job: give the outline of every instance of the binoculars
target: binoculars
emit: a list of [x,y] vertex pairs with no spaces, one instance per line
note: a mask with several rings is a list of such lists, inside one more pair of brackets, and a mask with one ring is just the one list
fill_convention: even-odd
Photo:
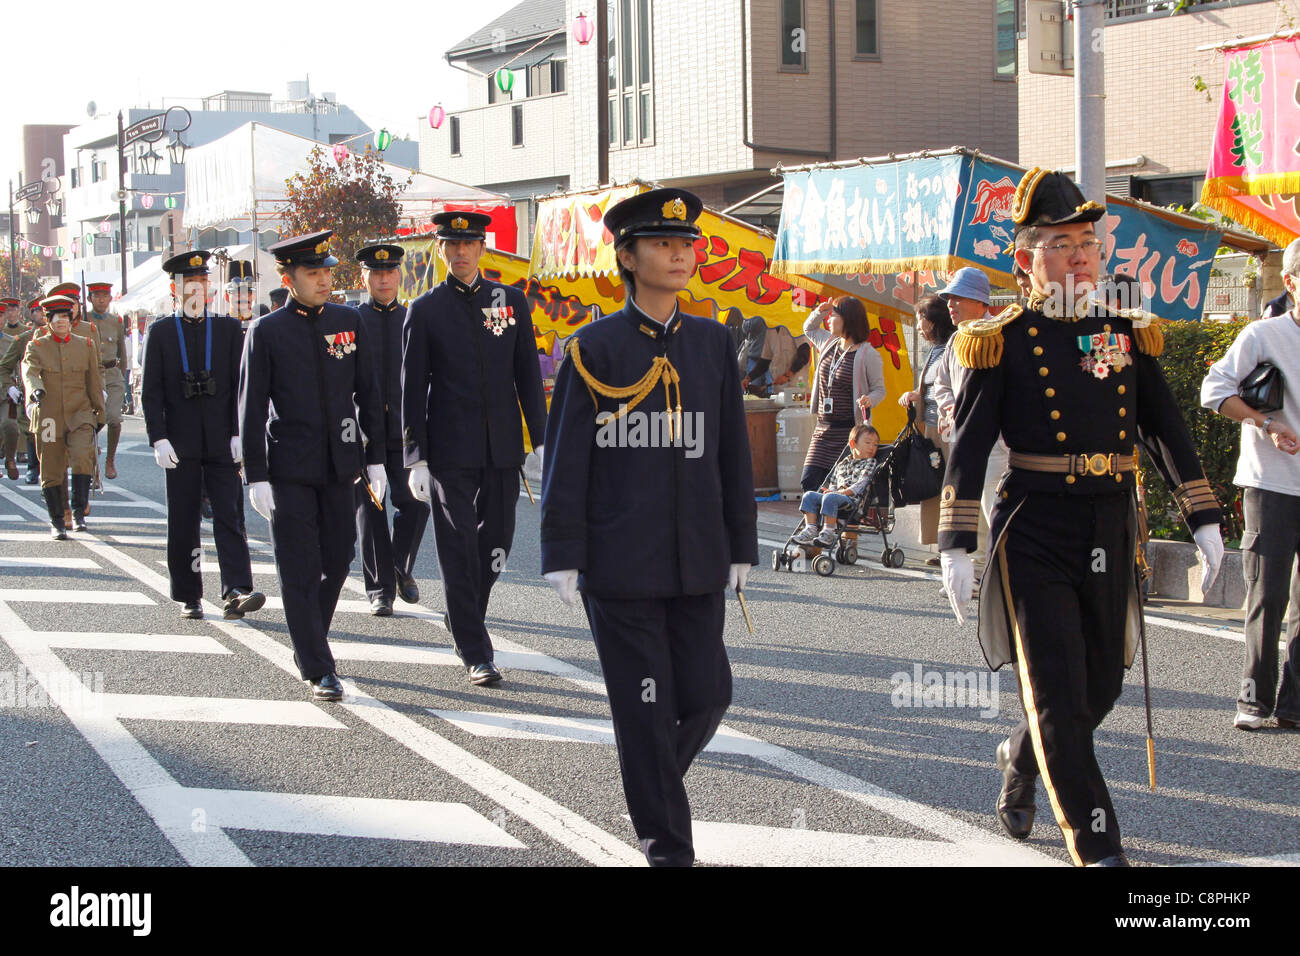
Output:
[[206,370],[185,373],[183,385],[183,396],[188,399],[204,396],[214,396],[216,392],[216,383],[210,372]]

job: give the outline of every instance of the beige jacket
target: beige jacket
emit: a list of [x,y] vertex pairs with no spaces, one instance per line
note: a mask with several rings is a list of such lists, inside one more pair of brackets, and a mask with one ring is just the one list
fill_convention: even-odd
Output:
[[72,334],[66,342],[60,342],[51,333],[34,337],[28,344],[23,361],[23,372],[29,400],[37,390],[45,391],[41,401],[32,411],[30,426],[34,433],[40,433],[42,420],[52,419],[59,435],[87,424],[98,425],[105,421],[104,389],[97,346],[87,338]]

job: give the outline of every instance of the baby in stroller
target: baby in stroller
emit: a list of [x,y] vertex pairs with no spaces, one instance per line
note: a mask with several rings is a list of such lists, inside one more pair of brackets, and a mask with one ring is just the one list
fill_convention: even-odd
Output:
[[[804,519],[804,526],[793,536],[793,542],[800,545],[818,545],[827,549],[835,546],[838,539],[837,527],[839,510],[861,498],[871,486],[878,464],[876,456],[879,445],[879,434],[870,424],[858,424],[850,433],[848,447],[851,454],[838,460],[820,491],[807,491],[801,500],[800,509]],[[819,512],[823,522],[819,532],[818,525]]]

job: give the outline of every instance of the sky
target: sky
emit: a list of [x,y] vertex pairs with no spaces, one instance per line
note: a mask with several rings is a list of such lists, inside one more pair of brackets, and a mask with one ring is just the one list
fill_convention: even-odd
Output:
[[442,53],[515,5],[519,0],[436,0],[415,4],[347,4],[306,7],[277,0],[229,0],[221,5],[195,4],[191,15],[183,4],[136,0],[120,4],[67,0],[55,9],[34,3],[6,3],[0,22],[17,63],[0,108],[0,182],[20,171],[22,125],[49,123],[77,124],[87,120],[87,103],[94,101],[100,115],[115,114],[119,108],[159,106],[164,98],[197,98],[227,89],[270,93],[274,99],[287,98],[287,82],[309,78],[313,94],[333,93],[372,127],[415,139],[431,107],[439,102],[449,111],[467,105],[466,74],[447,65]]

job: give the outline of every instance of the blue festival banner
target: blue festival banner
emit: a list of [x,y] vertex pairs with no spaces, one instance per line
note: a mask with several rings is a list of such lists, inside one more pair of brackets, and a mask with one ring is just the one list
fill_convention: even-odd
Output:
[[[839,277],[858,275],[858,285],[884,288],[890,284],[873,278],[882,274],[942,273],[973,265],[985,271],[995,285],[1013,290],[1011,243],[1014,234],[1011,213],[1016,185],[1024,172],[1020,167],[983,156],[961,152],[842,167],[824,167],[784,173],[786,189],[770,272],[778,276]],[[1107,236],[1102,274],[1124,274],[1138,279],[1151,311],[1165,319],[1198,320],[1202,313],[1209,273],[1223,233],[1192,218],[1133,201],[1107,196],[1107,214],[1098,229]],[[895,282],[893,292],[880,301],[896,309],[914,296],[900,296]]]

